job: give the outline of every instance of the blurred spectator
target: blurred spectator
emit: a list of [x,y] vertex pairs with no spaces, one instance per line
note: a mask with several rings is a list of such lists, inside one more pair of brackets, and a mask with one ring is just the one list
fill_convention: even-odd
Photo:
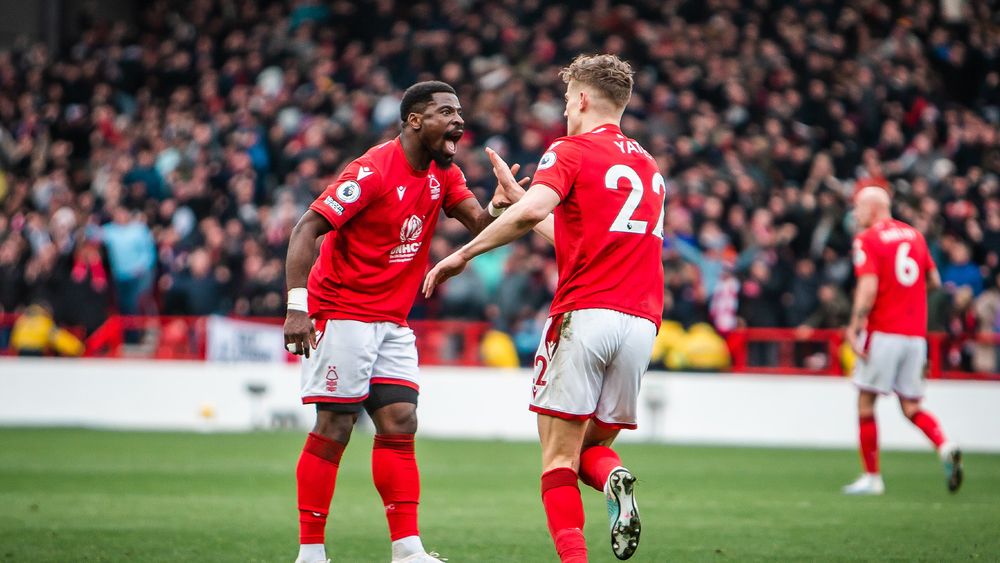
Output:
[[949,347],[946,351],[945,358],[946,365],[952,369],[971,371],[973,353],[975,346],[975,339],[977,328],[977,321],[973,307],[973,289],[968,286],[960,286],[953,294],[949,317],[947,333],[951,337],[947,342]]
[[36,302],[28,307],[15,323],[10,336],[10,347],[17,355],[26,356],[42,356],[51,353],[66,356],[80,356],[84,351],[84,345],[77,337],[65,330],[58,327],[53,320],[50,306],[43,302]]
[[962,242],[956,242],[951,247],[948,264],[941,271],[942,282],[955,288],[968,287],[972,292],[973,296],[979,295],[983,288],[983,279],[978,266],[972,263],[969,246]]
[[55,320],[63,326],[80,327],[89,335],[103,324],[108,315],[113,296],[111,287],[110,270],[100,242],[97,238],[78,240],[71,254],[65,256],[59,270],[57,284],[60,290],[52,298],[55,303]]
[[[740,316],[748,327],[770,327],[783,326],[782,309],[780,305],[781,295],[781,287],[773,276],[767,263],[762,260],[756,260],[751,264],[747,280],[742,283],[739,301]],[[752,366],[773,365],[777,362],[777,348],[775,343],[751,341],[748,348],[749,361]]]
[[148,297],[154,279],[156,254],[155,243],[148,227],[139,214],[133,214],[123,207],[117,207],[111,211],[112,222],[103,225],[103,242],[107,246],[118,303],[119,311],[123,314],[137,314],[144,311],[139,306]]
[[678,369],[698,371],[718,371],[727,369],[730,364],[730,354],[726,343],[707,323],[696,323],[679,340],[675,345],[674,351],[669,357],[667,366],[671,369]]
[[832,329],[844,327],[849,321],[851,309],[851,303],[841,290],[835,284],[825,283],[818,288],[818,304],[816,310],[802,322],[802,326],[818,329]]
[[974,347],[972,362],[972,367],[974,371],[989,373],[997,373],[1000,366],[1000,348],[997,344],[997,338],[1000,334],[1000,272],[988,281],[987,288],[975,301],[973,305],[974,314],[976,319],[976,329],[978,340]]
[[490,330],[484,336],[480,346],[480,352],[483,359],[483,364],[490,367],[518,368],[520,364],[515,346],[510,336],[501,331],[495,330]]
[[787,322],[789,326],[798,326],[806,323],[806,319],[810,318],[822,299],[819,295],[820,289],[820,278],[816,270],[815,263],[809,259],[800,259],[795,266],[795,276],[791,282],[790,291],[783,298],[783,303],[787,308]]
[[213,266],[208,252],[203,249],[197,249],[188,256],[188,267],[174,278],[165,277],[161,286],[166,292],[165,300],[167,304],[165,311],[169,314],[192,315],[206,315],[224,312],[227,299],[223,291],[229,279],[229,273],[225,266]]
[[724,336],[738,327],[739,294],[741,288],[740,283],[733,273],[724,269],[711,297],[709,314],[715,329]]

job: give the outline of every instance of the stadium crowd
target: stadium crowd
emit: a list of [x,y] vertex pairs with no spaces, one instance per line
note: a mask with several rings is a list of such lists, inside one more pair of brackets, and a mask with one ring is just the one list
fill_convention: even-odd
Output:
[[[580,52],[618,52],[637,69],[635,91],[622,126],[654,155],[667,179],[665,316],[686,326],[707,320],[723,335],[739,326],[837,328],[846,323],[852,279],[850,198],[858,186],[875,183],[893,191],[894,213],[925,232],[947,287],[931,297],[931,328],[956,335],[1000,332],[1000,15],[995,0],[814,1],[646,0],[621,5],[599,0],[587,7],[540,0],[401,2],[198,0],[189,2],[154,0],[134,23],[82,19],[81,32],[56,53],[26,41],[0,52],[0,312],[19,312],[32,303],[48,305],[59,323],[94,330],[109,313],[277,316],[284,315],[283,260],[291,228],[310,202],[351,158],[399,131],[398,104],[403,88],[418,80],[440,78],[457,87],[468,127],[456,160],[484,204],[495,184],[482,147],[491,146],[530,175],[546,146],[565,131],[559,69]],[[479,258],[430,302],[418,301],[413,316],[484,319],[511,335],[519,352],[532,353],[556,282],[552,248],[536,236]],[[459,223],[446,220],[432,244],[432,260],[441,259],[469,237]],[[970,345],[955,349],[951,363],[997,372],[993,350]]]

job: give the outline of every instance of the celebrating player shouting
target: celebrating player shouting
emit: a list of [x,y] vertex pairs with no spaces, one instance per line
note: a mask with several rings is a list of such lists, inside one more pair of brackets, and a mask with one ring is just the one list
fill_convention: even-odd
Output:
[[[284,328],[286,348],[304,356],[301,384],[303,402],[317,405],[316,424],[305,443],[297,468],[300,543],[299,562],[325,561],[325,527],[340,460],[362,407],[370,414],[376,428],[372,458],[373,480],[385,506],[392,546],[392,560],[411,562],[438,561],[425,551],[418,533],[417,515],[420,487],[414,452],[414,435],[417,426],[418,368],[414,334],[405,322],[427,266],[428,246],[442,208],[476,234],[493,219],[493,205],[504,206],[510,202],[500,187],[487,210],[483,210],[466,185],[464,175],[451,163],[464,127],[459,101],[452,86],[434,81],[417,83],[405,91],[401,104],[402,132],[395,140],[376,146],[349,164],[336,182],[327,187],[295,226],[290,240],[286,268],[289,289],[287,317]],[[316,239],[324,234],[319,259],[315,260]]]
[[884,493],[884,483],[879,471],[877,428],[874,407],[878,394],[896,393],[904,415],[932,441],[943,461],[949,491],[957,492],[963,477],[960,451],[954,444],[947,442],[935,418],[920,407],[925,387],[924,375],[927,353],[927,288],[940,285],[940,279],[923,236],[910,225],[891,219],[889,194],[881,187],[866,187],[858,192],[855,212],[858,226],[862,231],[854,241],[854,265],[858,280],[854,305],[847,336],[859,358],[854,375],[854,383],[858,387],[859,431],[860,450],[865,472],[854,482],[842,488],[845,494],[877,495]]
[[[620,130],[621,116],[630,97],[633,80],[630,66],[613,55],[580,56],[560,73],[567,84],[566,112],[569,136],[556,140],[542,157],[530,191],[471,242],[438,264],[426,277],[424,291],[428,296],[436,285],[460,272],[471,258],[515,239],[542,221],[554,210],[554,238],[559,274],[558,286],[536,358],[531,409],[537,413],[543,465],[541,491],[549,529],[562,562],[580,563],[588,559],[583,531],[584,511],[576,479],[607,494],[612,548],[619,560],[631,557],[639,542],[640,524],[632,490],[635,479],[610,446],[621,428],[636,428],[637,397],[641,378],[647,367],[663,304],[663,271],[661,259],[665,182],[649,153]],[[514,177],[495,153],[490,154],[499,180],[513,190]]]

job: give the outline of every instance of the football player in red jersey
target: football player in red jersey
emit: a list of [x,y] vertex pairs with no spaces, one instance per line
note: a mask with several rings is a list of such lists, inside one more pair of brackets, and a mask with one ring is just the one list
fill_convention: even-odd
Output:
[[924,373],[927,355],[927,290],[941,285],[940,278],[923,236],[911,226],[891,218],[889,194],[884,188],[872,186],[858,191],[855,212],[859,233],[854,241],[853,256],[857,284],[852,314],[846,335],[858,358],[852,381],[859,389],[859,434],[860,450],[865,472],[854,482],[842,488],[845,494],[874,495],[884,494],[884,483],[879,471],[877,429],[875,418],[875,405],[878,395],[895,392],[905,416],[925,434],[935,446],[944,465],[949,492],[957,491],[962,481],[963,473],[960,450],[945,438],[936,419],[920,407],[925,387]]
[[[435,266],[425,279],[424,290],[428,296],[437,284],[461,271],[472,257],[511,241],[534,227],[555,243],[559,282],[535,361],[531,410],[537,413],[543,468],[541,491],[549,529],[562,562],[586,562],[587,552],[583,534],[584,514],[577,479],[607,495],[612,549],[618,559],[630,558],[639,544],[640,523],[633,494],[635,478],[610,446],[620,430],[636,428],[637,399],[641,378],[646,370],[663,308],[662,248],[665,183],[651,154],[620,130],[621,117],[631,94],[633,79],[629,64],[612,55],[580,56],[561,72],[567,85],[565,113],[569,135],[554,142],[542,156],[530,190],[474,240]],[[500,183],[513,187],[512,173],[495,153],[490,154]]]
[[[461,107],[454,89],[446,83],[432,81],[415,84],[405,91],[401,104],[402,133],[393,140],[372,148],[347,166],[337,181],[327,187],[294,227],[287,257],[288,309],[284,330],[286,349],[303,356],[301,384],[303,402],[317,405],[316,424],[307,439],[297,466],[298,505],[300,517],[300,563],[325,562],[325,527],[340,460],[361,409],[368,411],[376,427],[372,462],[373,481],[384,502],[392,546],[392,561],[413,562],[437,561],[422,545],[418,529],[419,476],[414,454],[414,436],[417,426],[418,368],[414,334],[405,322],[427,266],[429,246],[441,210],[462,222],[474,234],[482,230],[511,200],[500,187],[485,211],[475,199],[458,167],[451,164],[464,128]],[[317,261],[315,253],[316,240],[324,235]]]

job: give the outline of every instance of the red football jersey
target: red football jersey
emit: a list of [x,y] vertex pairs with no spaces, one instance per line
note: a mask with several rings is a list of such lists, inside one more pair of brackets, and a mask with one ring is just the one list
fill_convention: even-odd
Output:
[[854,239],[853,258],[856,277],[872,273],[878,277],[878,292],[868,319],[867,331],[925,337],[927,332],[927,307],[926,280],[928,273],[936,269],[923,235],[907,224],[893,219],[887,219],[872,226],[861,233]]
[[442,206],[447,212],[472,195],[457,164],[443,169],[432,161],[428,170],[418,171],[409,166],[398,137],[392,141],[374,147],[348,165],[336,182],[328,186],[309,208],[329,220],[334,229],[324,237],[318,258],[311,270],[308,282],[309,311],[312,318],[358,320],[367,322],[388,321],[404,325],[427,268],[429,246]]
[[665,181],[651,155],[637,142],[624,136],[618,126],[608,124],[583,134],[559,138],[542,157],[532,183],[545,185],[558,193],[562,200],[554,211],[555,227],[555,248],[559,275],[558,286],[550,311],[552,315],[578,309],[601,308],[614,310],[648,319],[659,327],[662,318],[664,273],[661,259],[663,232]]

